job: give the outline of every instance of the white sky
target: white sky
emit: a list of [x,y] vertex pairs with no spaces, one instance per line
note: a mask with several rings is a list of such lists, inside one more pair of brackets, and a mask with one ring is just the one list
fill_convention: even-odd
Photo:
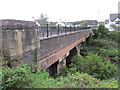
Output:
[[104,20],[109,18],[109,14],[112,13],[117,13],[118,11],[118,1],[120,1],[120,0],[0,0],[0,19],[11,19],[28,20],[33,20],[32,17],[34,16],[35,18],[39,17],[41,13],[44,13],[48,15],[49,19],[49,21],[59,21],[61,19],[63,21],[72,21],[89,20],[95,20],[104,21]]

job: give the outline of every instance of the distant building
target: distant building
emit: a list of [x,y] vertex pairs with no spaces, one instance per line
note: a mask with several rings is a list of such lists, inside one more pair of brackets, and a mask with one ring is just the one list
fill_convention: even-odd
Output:
[[105,25],[108,29],[109,28],[110,31],[113,31],[114,29],[115,28],[111,27],[111,25],[120,26],[120,14],[110,14],[109,20],[105,20]]
[[61,22],[63,21],[56,23],[56,26],[58,26],[58,23],[60,27],[71,27],[69,26],[74,27],[74,26],[72,23],[68,22]]
[[59,24],[59,27],[65,27],[65,24],[62,22],[57,22],[56,24],[56,28]]

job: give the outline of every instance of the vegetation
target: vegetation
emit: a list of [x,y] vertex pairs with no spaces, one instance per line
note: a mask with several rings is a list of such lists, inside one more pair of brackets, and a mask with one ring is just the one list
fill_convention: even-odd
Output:
[[31,71],[31,67],[30,67],[27,65],[21,65],[21,66],[14,68],[10,68],[5,66],[1,68],[2,72],[2,85],[1,89],[5,89],[7,90],[13,88],[103,88],[101,87],[106,88],[118,88],[117,83],[118,83],[116,79],[115,81],[114,79],[110,81],[106,80],[102,81],[100,79],[94,78],[91,76],[85,73],[81,73],[77,72],[73,73],[69,73],[66,77],[62,76],[60,76],[55,79],[51,77],[49,77],[49,75],[44,69],[43,71],[37,70],[38,71],[34,73],[32,72]]
[[[10,60],[6,60],[6,58],[0,58],[6,61],[4,61],[0,62],[1,67],[2,66],[0,70],[0,74],[2,78],[2,82],[0,83],[2,86],[0,89],[5,89],[7,90],[13,88],[118,88],[117,71],[117,64],[115,64],[110,61],[118,62],[119,60],[119,56],[117,48],[118,48],[117,35],[120,33],[116,32],[110,32],[102,25],[100,25],[98,29],[93,29],[94,36],[91,35],[88,39],[86,43],[86,45],[82,51],[81,49],[81,54],[84,56],[76,56],[72,59],[72,63],[69,66],[71,67],[67,68],[67,67],[60,71],[59,75],[56,78],[50,77],[48,73],[44,70],[38,70],[37,67],[35,72],[32,71],[32,67],[25,64],[18,66],[14,68],[9,67],[8,63],[7,65],[6,63]],[[36,57],[37,51],[37,46],[36,48],[35,55],[34,59],[37,64],[37,55]]]
[[41,26],[45,26],[48,22],[47,19],[48,21],[48,16],[47,15],[42,13],[40,16],[39,18],[38,16],[38,22],[39,22]]
[[80,56],[75,56],[73,59],[73,64],[72,62],[71,67],[76,69],[76,71],[87,73],[90,75],[91,75],[97,78],[102,80],[105,79],[111,78],[115,76],[117,72],[117,66],[113,64],[111,64],[109,60],[103,59],[99,56],[94,54],[89,54],[89,55],[84,57],[84,58]]
[[87,27],[89,23],[88,21],[84,21],[79,24],[83,27]]
[[86,45],[86,49],[85,47],[82,51],[81,49],[81,54],[84,55],[88,55],[88,52],[94,53],[95,54],[99,54],[97,55],[104,57],[102,58],[107,58],[113,61],[120,61],[120,56],[118,52],[119,49],[118,44],[120,36],[120,32],[112,31],[111,32],[106,28],[102,25],[100,25],[98,29],[93,29],[94,36],[89,37],[86,43],[87,43]]

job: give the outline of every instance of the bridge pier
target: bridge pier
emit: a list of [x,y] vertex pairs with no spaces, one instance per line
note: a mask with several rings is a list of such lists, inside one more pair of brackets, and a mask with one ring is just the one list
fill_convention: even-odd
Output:
[[66,56],[64,56],[60,58],[58,62],[57,69],[57,73],[60,73],[58,72],[66,66]]
[[57,73],[57,69],[58,61],[56,62],[46,69],[46,70],[49,74],[50,76],[55,77],[55,76]]
[[80,55],[80,53],[81,43],[76,46],[77,54]]

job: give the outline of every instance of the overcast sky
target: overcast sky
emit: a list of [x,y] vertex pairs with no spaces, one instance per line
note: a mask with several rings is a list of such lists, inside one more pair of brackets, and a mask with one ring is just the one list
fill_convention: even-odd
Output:
[[89,20],[97,20],[102,21],[109,18],[109,14],[112,13],[117,13],[118,11],[118,3],[120,0],[0,0],[0,19],[11,19],[28,20],[33,20],[32,17],[34,16],[35,18],[39,17],[41,13],[44,13],[48,15],[49,19],[49,21],[60,21],[58,20],[67,21],[72,21]]

